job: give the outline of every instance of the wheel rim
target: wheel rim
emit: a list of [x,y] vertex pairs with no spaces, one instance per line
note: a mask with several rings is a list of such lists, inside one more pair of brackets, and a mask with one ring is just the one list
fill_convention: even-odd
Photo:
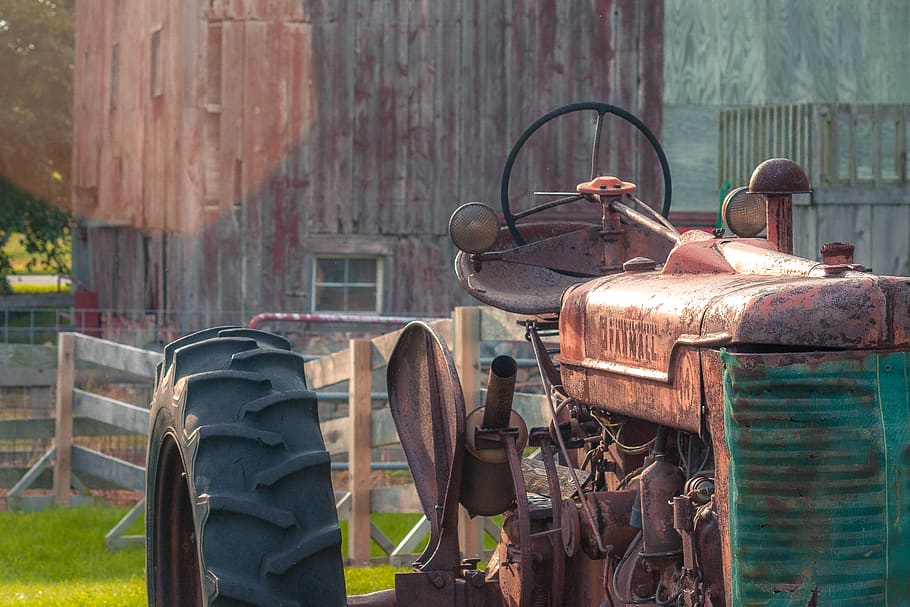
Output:
[[170,435],[166,435],[162,443],[156,475],[153,511],[155,515],[153,566],[155,570],[155,604],[163,606],[180,604],[195,607],[204,605],[199,571],[198,554],[193,515],[193,508],[186,480],[187,476],[176,440]]

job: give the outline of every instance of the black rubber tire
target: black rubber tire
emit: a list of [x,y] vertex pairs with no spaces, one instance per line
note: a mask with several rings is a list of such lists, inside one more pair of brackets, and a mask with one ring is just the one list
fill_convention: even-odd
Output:
[[147,588],[150,606],[258,606],[341,607],[346,605],[340,533],[330,477],[330,462],[319,426],[315,394],[306,390],[302,359],[283,338],[265,332],[221,326],[189,335],[168,345],[158,371],[151,410],[146,489]]

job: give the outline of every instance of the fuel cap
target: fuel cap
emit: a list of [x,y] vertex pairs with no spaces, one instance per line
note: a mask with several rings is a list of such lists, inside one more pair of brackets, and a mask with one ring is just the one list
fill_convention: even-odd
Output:
[[652,259],[644,257],[635,257],[623,263],[623,271],[629,273],[642,272],[655,270],[657,265],[656,261]]

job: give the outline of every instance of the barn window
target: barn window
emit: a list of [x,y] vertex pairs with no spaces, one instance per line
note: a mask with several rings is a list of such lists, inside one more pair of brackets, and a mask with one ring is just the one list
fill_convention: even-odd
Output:
[[381,306],[381,295],[382,265],[379,257],[348,256],[318,256],[314,259],[313,284],[313,311],[321,312],[379,313]]

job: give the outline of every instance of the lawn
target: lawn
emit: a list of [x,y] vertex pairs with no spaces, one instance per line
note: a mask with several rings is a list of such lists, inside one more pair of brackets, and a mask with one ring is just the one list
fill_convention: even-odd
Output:
[[[111,508],[74,508],[50,510],[36,513],[0,512],[0,607],[16,606],[53,607],[138,607],[146,605],[144,569],[144,549],[139,547],[110,551],[105,548],[103,536],[124,515],[127,510]],[[383,566],[348,568],[345,573],[348,594],[359,594],[394,586],[394,572],[406,570]],[[400,539],[417,519],[418,515],[374,515],[374,522],[394,540]],[[129,533],[142,533],[141,522]],[[374,545],[374,556],[382,555]]]

